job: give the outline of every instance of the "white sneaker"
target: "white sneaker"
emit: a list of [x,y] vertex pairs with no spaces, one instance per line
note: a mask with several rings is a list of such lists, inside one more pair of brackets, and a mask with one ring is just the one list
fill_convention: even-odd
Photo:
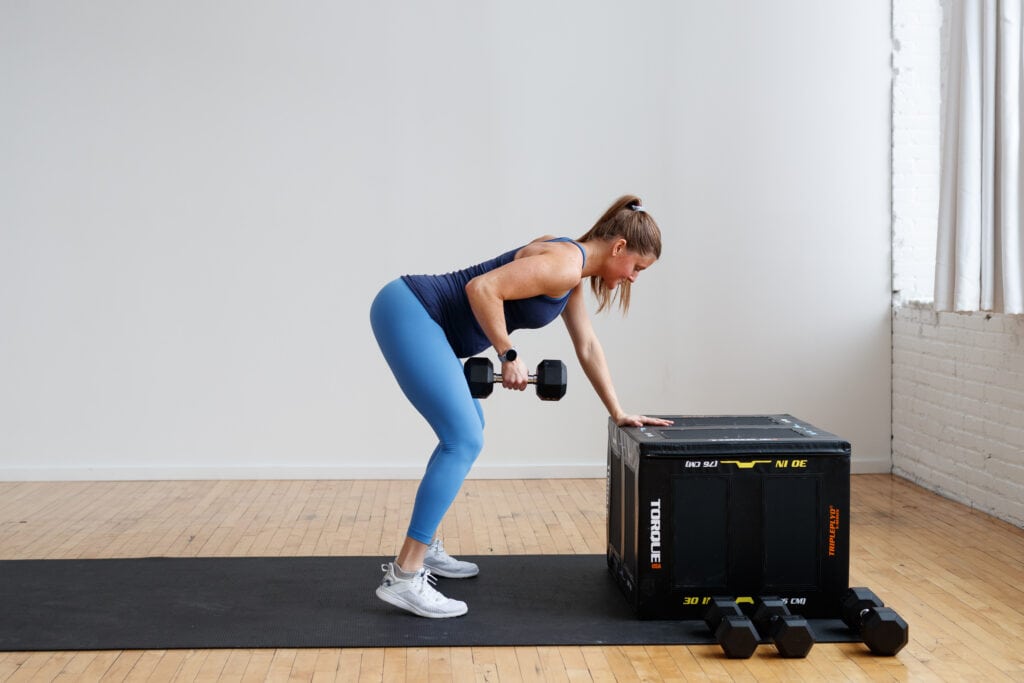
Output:
[[431,573],[446,578],[467,578],[476,576],[479,572],[479,567],[474,563],[458,560],[452,557],[446,552],[440,539],[435,539],[428,548],[423,565],[430,569]]
[[394,562],[380,565],[385,575],[375,594],[385,602],[420,616],[430,618],[444,618],[461,616],[468,612],[468,607],[464,602],[447,598],[432,586],[436,581],[427,567],[422,568],[410,579],[399,578],[395,573]]

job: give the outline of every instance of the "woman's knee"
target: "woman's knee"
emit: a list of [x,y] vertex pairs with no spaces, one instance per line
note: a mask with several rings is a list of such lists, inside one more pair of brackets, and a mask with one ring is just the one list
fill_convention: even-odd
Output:
[[447,452],[451,457],[460,462],[467,468],[473,464],[483,449],[483,430],[466,430],[457,437],[449,440],[442,445],[443,450]]
[[420,491],[421,494],[426,491],[446,501],[448,506],[482,450],[483,443],[482,432],[461,434],[459,438],[441,441],[427,465]]
[[465,430],[456,437],[443,441],[440,450],[443,458],[462,472],[467,472],[476,460],[483,449],[483,430]]
[[467,437],[465,445],[471,455],[472,460],[475,461],[483,449],[484,443],[483,429],[475,430],[472,434]]

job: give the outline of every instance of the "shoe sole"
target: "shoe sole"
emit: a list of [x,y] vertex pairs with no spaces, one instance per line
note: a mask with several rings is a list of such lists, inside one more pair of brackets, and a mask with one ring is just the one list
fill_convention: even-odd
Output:
[[398,607],[419,616],[427,618],[451,618],[465,615],[468,611],[468,606],[461,611],[449,613],[433,613],[427,612],[419,608],[415,605],[378,587],[376,594],[378,598],[396,607]]

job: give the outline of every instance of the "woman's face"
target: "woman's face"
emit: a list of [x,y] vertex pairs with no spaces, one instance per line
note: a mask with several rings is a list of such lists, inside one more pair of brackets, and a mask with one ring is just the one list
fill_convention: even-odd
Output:
[[614,250],[607,263],[603,278],[607,286],[612,290],[624,281],[635,282],[640,272],[653,265],[656,261],[656,257],[639,254],[623,247],[617,254]]

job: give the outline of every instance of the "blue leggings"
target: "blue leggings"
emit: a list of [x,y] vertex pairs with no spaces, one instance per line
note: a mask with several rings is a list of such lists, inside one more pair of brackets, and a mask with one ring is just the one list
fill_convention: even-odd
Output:
[[384,286],[371,305],[370,319],[373,331],[384,356],[405,395],[431,426],[440,441],[429,460],[417,492],[408,536],[423,543],[431,543],[441,520],[455,498],[467,474],[482,449],[484,418],[479,401],[471,396],[460,361],[452,349],[441,327],[431,317],[403,280],[397,279]]

